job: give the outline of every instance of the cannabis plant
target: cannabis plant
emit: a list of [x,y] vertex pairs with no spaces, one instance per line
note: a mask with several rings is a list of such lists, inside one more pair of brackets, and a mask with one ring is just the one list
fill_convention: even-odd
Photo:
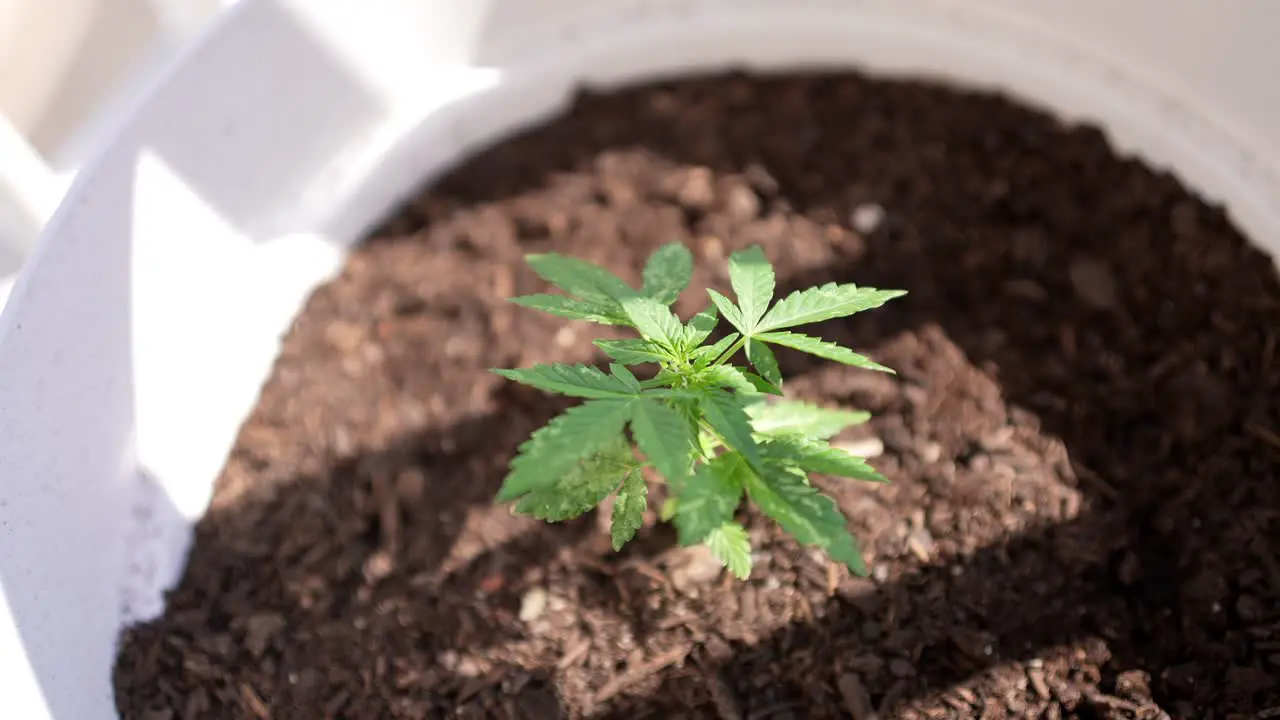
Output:
[[[514,303],[564,318],[633,329],[639,337],[593,341],[612,360],[607,373],[592,365],[540,364],[527,368],[493,370],[507,379],[584,401],[552,419],[520,445],[497,499],[516,502],[513,511],[553,522],[579,517],[614,495],[611,523],[612,545],[617,551],[635,536],[647,507],[649,489],[641,470],[648,466],[668,485],[668,498],[660,510],[660,519],[673,522],[681,545],[703,544],[740,579],[748,578],[753,561],[747,532],[735,516],[744,496],[804,544],[818,547],[859,575],[867,572],[859,549],[835,503],[809,482],[809,472],[880,483],[886,480],[864,461],[828,443],[842,429],[866,421],[869,414],[768,397],[782,395],[783,378],[771,346],[789,348],[868,370],[893,372],[856,352],[790,328],[847,316],[879,306],[905,292],[833,283],[794,292],[774,303],[775,273],[758,245],[732,254],[727,265],[735,300],[709,288],[710,305],[683,323],[670,309],[692,279],[693,257],[680,242],[661,246],[646,262],[639,291],[600,266],[551,252],[526,257],[535,273],[567,294],[537,294],[510,298]],[[709,340],[722,316],[734,330],[713,342]],[[631,366],[649,366],[639,379]],[[747,362],[732,364],[741,350]]]

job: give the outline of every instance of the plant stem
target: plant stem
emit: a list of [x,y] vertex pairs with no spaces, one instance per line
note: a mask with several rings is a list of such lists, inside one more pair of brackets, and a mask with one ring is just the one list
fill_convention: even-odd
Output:
[[699,420],[699,426],[710,434],[724,447],[733,450],[732,446],[705,420]]
[[746,337],[740,337],[726,352],[711,365],[712,367],[721,365],[725,362],[744,346],[747,339]]

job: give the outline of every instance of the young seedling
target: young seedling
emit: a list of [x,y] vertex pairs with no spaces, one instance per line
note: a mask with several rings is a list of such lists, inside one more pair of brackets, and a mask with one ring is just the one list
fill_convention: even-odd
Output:
[[[611,520],[612,545],[617,551],[636,535],[648,504],[648,488],[641,471],[650,465],[668,486],[668,499],[659,512],[662,521],[673,521],[681,545],[704,544],[738,579],[748,578],[752,564],[748,533],[735,516],[744,496],[804,544],[818,547],[859,575],[867,574],[860,550],[835,502],[809,483],[809,472],[873,482],[886,480],[863,460],[829,444],[829,439],[845,428],[868,420],[867,412],[828,409],[800,401],[767,400],[768,395],[781,396],[783,381],[771,345],[790,348],[863,369],[893,371],[837,344],[789,330],[798,326],[843,317],[880,306],[906,292],[833,283],[794,292],[774,303],[775,273],[758,245],[732,254],[728,269],[736,301],[709,289],[711,305],[684,323],[669,309],[692,279],[692,254],[680,243],[670,243],[656,250],[643,268],[643,286],[638,291],[605,269],[579,259],[552,253],[527,256],[533,271],[568,295],[539,294],[510,298],[517,304],[565,318],[634,329],[639,338],[593,341],[612,361],[608,373],[589,365],[541,364],[527,368],[493,370],[503,377],[546,391],[585,400],[548,422],[520,446],[496,500],[516,501],[514,512],[554,522],[577,518],[615,494]],[[721,315],[735,330],[716,342],[708,343]],[[657,366],[641,381],[627,366]],[[747,362],[738,367],[730,362],[741,350]]]

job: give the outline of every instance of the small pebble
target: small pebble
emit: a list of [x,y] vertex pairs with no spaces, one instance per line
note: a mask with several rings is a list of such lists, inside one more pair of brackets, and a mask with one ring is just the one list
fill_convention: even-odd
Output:
[[533,587],[523,595],[519,612],[519,619],[527,623],[532,622],[542,615],[548,604],[548,594],[546,590],[540,587]]
[[683,590],[711,582],[721,575],[724,565],[703,545],[696,545],[685,548],[680,548],[679,556],[671,573],[672,582],[678,588]]
[[363,567],[363,573],[368,583],[373,584],[387,577],[394,571],[395,563],[390,553],[385,550],[379,550],[368,557]]
[[734,185],[727,190],[725,204],[729,215],[736,221],[742,222],[755,219],[760,213],[761,205],[758,197],[750,188],[742,185]]
[[325,331],[326,339],[337,349],[344,353],[350,353],[357,349],[365,341],[365,332],[359,325],[339,320],[330,324]]
[[935,547],[934,539],[931,534],[927,529],[921,527],[911,531],[907,539],[907,546],[916,557],[922,562],[928,562],[932,557]]
[[932,441],[923,445],[920,449],[920,458],[927,464],[931,464],[938,461],[941,458],[943,451],[941,444]]
[[851,215],[850,221],[854,230],[863,235],[871,234],[880,227],[883,222],[886,213],[883,207],[875,203],[864,203],[855,208]]
[[565,325],[556,332],[554,339],[555,344],[561,348],[566,348],[570,347],[575,343],[577,336],[575,329],[569,325]]
[[692,210],[704,211],[710,208],[714,202],[715,196],[712,184],[712,174],[709,168],[700,167],[690,169],[677,178],[676,200],[683,206]]

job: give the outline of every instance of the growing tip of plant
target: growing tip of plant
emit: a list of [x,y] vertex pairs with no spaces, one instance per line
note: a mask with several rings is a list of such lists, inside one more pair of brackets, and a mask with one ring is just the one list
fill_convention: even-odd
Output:
[[[778,299],[775,271],[758,244],[735,252],[727,260],[732,299],[710,288],[706,308],[684,322],[669,309],[688,287],[693,271],[692,253],[678,240],[657,248],[644,263],[642,288],[634,288],[603,267],[555,253],[530,253],[525,259],[541,278],[564,295],[548,293],[508,298],[518,304],[566,319],[629,328],[638,336],[622,340],[595,340],[595,346],[611,358],[607,372],[591,365],[554,363],[491,371],[505,378],[546,392],[582,400],[534,432],[518,448],[497,498],[514,504],[513,511],[553,522],[579,517],[613,496],[610,530],[615,551],[622,548],[641,531],[651,492],[640,469],[650,465],[666,492],[658,520],[674,524],[681,545],[702,544],[736,576],[745,580],[751,573],[751,542],[737,514],[745,501],[777,522],[801,543],[817,547],[858,575],[867,574],[860,549],[836,503],[808,481],[811,473],[870,482],[887,481],[864,460],[828,443],[843,428],[866,421],[867,414],[782,398],[784,382],[774,351],[801,352],[860,369],[893,371],[850,349],[795,330],[801,326],[849,316],[881,306],[906,292],[834,283],[793,291]],[[656,364],[659,370],[642,381],[629,367]],[[721,319],[730,326],[714,340]]]

